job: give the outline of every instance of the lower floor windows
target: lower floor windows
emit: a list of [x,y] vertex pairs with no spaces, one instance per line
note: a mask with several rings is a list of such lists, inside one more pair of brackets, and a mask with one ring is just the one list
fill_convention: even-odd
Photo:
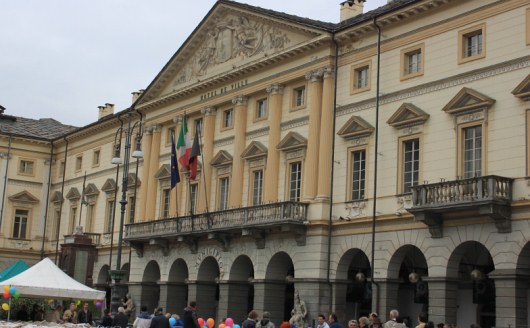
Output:
[[14,222],[13,233],[12,237],[16,239],[26,239],[27,233],[27,227],[29,215],[29,211],[27,210],[22,210],[17,209],[15,212]]
[[296,161],[298,162],[293,162],[289,164],[289,200],[297,202],[300,201],[301,193],[302,166],[302,162]]

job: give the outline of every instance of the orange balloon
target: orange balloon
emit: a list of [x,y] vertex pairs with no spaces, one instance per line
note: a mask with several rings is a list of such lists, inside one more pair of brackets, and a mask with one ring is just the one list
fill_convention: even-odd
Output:
[[221,323],[219,326],[219,328],[225,328],[225,324]]
[[9,292],[10,290],[10,286],[6,285],[3,287],[4,292]]
[[215,323],[214,319],[212,318],[208,318],[206,322],[208,327],[211,328],[213,328]]

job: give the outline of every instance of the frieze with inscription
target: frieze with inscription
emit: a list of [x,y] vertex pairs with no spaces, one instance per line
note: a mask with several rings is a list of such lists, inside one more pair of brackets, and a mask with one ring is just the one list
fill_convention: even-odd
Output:
[[201,48],[195,54],[192,58],[181,70],[174,82],[174,86],[185,83],[195,78],[202,77],[208,73],[208,69],[233,59],[245,59],[272,50],[285,48],[291,41],[285,32],[271,25],[260,22],[254,21],[243,15],[239,16],[230,16],[223,19],[217,18],[213,27],[209,30]]
[[219,267],[220,277],[218,278],[222,279],[224,274],[224,264],[222,259],[221,254],[218,249],[211,247],[202,250],[198,253],[195,265],[196,270],[198,271],[200,266],[204,259],[211,256],[212,257],[216,260]]

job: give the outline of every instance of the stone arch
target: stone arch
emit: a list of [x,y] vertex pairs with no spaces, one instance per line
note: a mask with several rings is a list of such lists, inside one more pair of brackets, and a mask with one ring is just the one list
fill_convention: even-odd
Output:
[[184,259],[178,258],[173,263],[170,268],[168,278],[167,284],[165,285],[167,292],[162,294],[166,296],[165,302],[165,306],[170,313],[179,313],[188,303],[188,285],[189,273],[188,266]]
[[159,281],[161,276],[159,264],[155,260],[151,260],[146,266],[143,273],[141,285],[141,300],[140,304],[147,306],[148,309],[153,309],[159,305],[159,300],[160,290]]
[[246,255],[239,255],[234,261],[230,269],[229,280],[227,287],[228,298],[226,315],[232,316],[235,318],[245,318],[250,311],[254,308],[254,266],[250,258]]
[[340,322],[347,322],[349,318],[358,318],[362,316],[368,316],[371,310],[372,296],[370,283],[368,281],[371,275],[371,267],[370,262],[366,254],[363,250],[357,248],[353,248],[346,251],[339,260],[336,271],[336,278],[333,286],[334,290],[334,308]]
[[288,321],[290,317],[290,312],[294,305],[295,271],[293,262],[290,256],[281,250],[272,256],[267,266],[265,277],[264,308],[268,310],[271,314],[271,321],[278,322]]
[[106,285],[110,280],[110,276],[109,272],[110,268],[108,265],[103,265],[98,274],[96,285],[97,287],[98,285],[101,286]]
[[208,256],[203,259],[198,268],[196,286],[196,300],[198,304],[201,304],[197,312],[199,317],[208,318],[212,317],[213,318],[218,317],[217,313],[220,295],[219,283],[220,269],[219,264],[214,256]]

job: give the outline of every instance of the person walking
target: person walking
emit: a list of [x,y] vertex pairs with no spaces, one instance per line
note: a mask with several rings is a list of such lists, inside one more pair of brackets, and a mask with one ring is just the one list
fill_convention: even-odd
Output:
[[184,310],[182,317],[183,328],[201,328],[199,325],[197,318],[196,311],[196,303],[195,301],[191,301],[187,307]]
[[270,321],[270,313],[268,312],[263,312],[262,319],[263,320],[259,320],[256,325],[256,328],[275,328],[275,324]]
[[170,328],[169,318],[164,315],[163,310],[164,309],[160,307],[156,309],[154,317],[152,319],[149,327],[152,328]]
[[112,325],[117,327],[126,328],[128,324],[128,317],[126,316],[124,307],[120,306],[118,309],[118,313],[115,316],[113,320],[113,324]]
[[152,318],[150,313],[147,312],[147,306],[143,305],[140,308],[140,313],[136,318],[133,324],[133,328],[149,328],[151,323]]

